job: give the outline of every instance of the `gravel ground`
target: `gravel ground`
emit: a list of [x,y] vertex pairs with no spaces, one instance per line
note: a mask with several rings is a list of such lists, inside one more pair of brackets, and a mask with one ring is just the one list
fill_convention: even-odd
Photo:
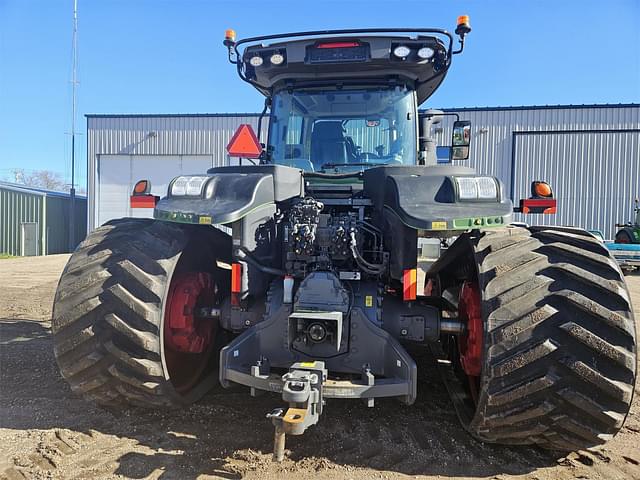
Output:
[[[278,397],[267,395],[254,400],[241,390],[215,391],[190,409],[174,412],[151,412],[136,409],[107,412],[74,396],[60,376],[53,357],[49,317],[56,283],[68,255],[0,260],[0,470],[0,479],[98,479],[121,478],[184,479],[239,478],[276,480],[281,478],[354,479],[398,478],[567,479],[640,479],[640,395],[636,395],[632,410],[621,432],[606,446],[562,457],[536,448],[512,448],[482,444],[469,437],[459,425],[444,388],[429,358],[422,359],[418,400],[411,408],[392,401],[380,401],[373,410],[356,401],[331,401],[319,424],[300,437],[288,438],[289,458],[282,464],[271,463],[272,427],[263,415],[282,403]],[[627,277],[636,307],[636,318],[640,318],[640,275]]]

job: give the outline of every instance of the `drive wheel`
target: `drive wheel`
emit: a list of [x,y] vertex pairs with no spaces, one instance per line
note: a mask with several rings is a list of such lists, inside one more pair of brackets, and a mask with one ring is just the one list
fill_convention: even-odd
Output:
[[458,357],[452,363],[467,380],[466,414],[459,415],[469,432],[483,441],[511,444],[536,444],[549,449],[569,451],[591,447],[609,440],[621,427],[631,406],[636,370],[636,334],[630,299],[621,271],[602,244],[581,229],[532,227],[464,235],[457,241],[468,242],[468,251],[472,251],[476,269],[460,287],[459,317],[467,323],[467,334],[455,340]]
[[113,406],[125,403],[142,406],[174,406],[188,404],[198,399],[217,383],[218,352],[224,340],[215,318],[200,314],[207,307],[209,312],[218,305],[229,288],[228,272],[217,267],[216,255],[231,251],[229,236],[210,227],[182,226],[148,219],[123,219],[110,222],[94,231],[79,245],[66,266],[59,282],[54,302],[52,323],[55,356],[63,376],[74,391],[104,406]]

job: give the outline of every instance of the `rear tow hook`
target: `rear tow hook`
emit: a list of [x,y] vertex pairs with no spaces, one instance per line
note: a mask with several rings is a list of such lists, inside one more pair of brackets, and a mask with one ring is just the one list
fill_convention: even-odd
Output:
[[283,462],[284,456],[286,434],[293,435],[302,435],[307,428],[317,423],[322,412],[324,403],[322,392],[322,387],[327,377],[327,371],[323,362],[317,361],[313,362],[300,362],[294,363],[283,377],[282,399],[290,405],[286,411],[282,408],[277,408],[265,416],[272,421],[275,428],[273,460],[277,462]]

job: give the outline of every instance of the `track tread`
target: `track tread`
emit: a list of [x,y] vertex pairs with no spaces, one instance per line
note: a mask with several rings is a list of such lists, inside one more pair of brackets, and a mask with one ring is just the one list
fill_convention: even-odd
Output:
[[112,407],[127,404],[143,406],[180,406],[189,402],[174,389],[165,371],[161,354],[162,300],[181,253],[189,241],[189,235],[185,229],[173,224],[146,219],[123,219],[113,221],[95,230],[79,246],[70,259],[62,275],[55,298],[52,325],[54,337],[54,352],[63,377],[70,383],[72,390],[103,405]]
[[481,440],[511,444],[534,443],[547,448],[562,450],[584,449],[600,444],[612,437],[621,427],[630,407],[636,372],[636,333],[629,295],[621,272],[604,247],[588,233],[578,229],[559,227],[509,227],[499,232],[470,235],[469,240],[475,252],[485,321],[485,351],[479,398],[474,415],[467,428]]

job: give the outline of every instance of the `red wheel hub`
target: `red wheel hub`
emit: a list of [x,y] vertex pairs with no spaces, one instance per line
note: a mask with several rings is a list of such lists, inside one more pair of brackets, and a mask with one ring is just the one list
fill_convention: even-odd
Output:
[[468,282],[464,282],[460,294],[458,315],[460,320],[466,324],[466,333],[459,340],[460,359],[463,370],[468,376],[475,377],[479,377],[482,369],[483,327],[479,287],[476,283]]
[[205,351],[211,342],[213,332],[214,322],[208,319],[198,319],[195,315],[197,305],[213,305],[215,297],[215,288],[210,274],[203,272],[187,272],[178,274],[172,279],[168,296],[164,322],[165,322],[164,336],[165,344],[174,351],[186,353],[201,353]]

